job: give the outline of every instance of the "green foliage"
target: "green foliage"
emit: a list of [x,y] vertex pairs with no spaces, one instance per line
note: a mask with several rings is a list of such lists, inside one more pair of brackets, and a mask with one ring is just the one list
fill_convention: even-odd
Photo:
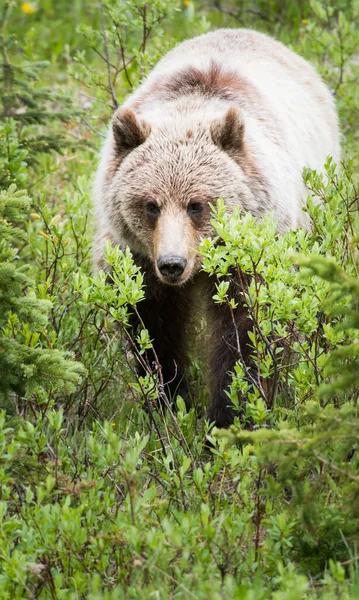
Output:
[[[258,222],[249,214],[242,216],[237,209],[233,215],[226,214],[223,201],[219,201],[214,216],[213,224],[218,237],[214,240],[207,239],[202,242],[203,269],[218,281],[215,301],[226,303],[234,310],[236,301],[230,295],[231,274],[235,271],[241,283],[241,297],[248,309],[254,324],[251,340],[253,347],[252,359],[260,378],[242,377],[248,370],[240,358],[230,396],[232,401],[238,404],[237,391],[255,403],[262,399],[267,407],[274,408],[277,401],[288,407],[312,397],[322,380],[336,370],[343,370],[336,387],[344,392],[349,384],[357,382],[357,359],[358,289],[357,285],[359,220],[355,185],[350,170],[344,168],[341,178],[335,173],[335,165],[328,161],[326,178],[314,172],[306,172],[306,184],[322,202],[308,201],[308,209],[312,217],[313,231],[309,233],[300,230],[276,237],[276,224],[270,214]],[[307,277],[303,276],[303,270],[293,269],[293,260],[306,267]],[[294,251],[306,256],[301,259],[294,259]],[[358,399],[355,388],[350,398]],[[320,387],[322,393],[328,388]]]
[[310,59],[319,70],[331,87],[336,98],[338,107],[343,118],[342,123],[348,138],[357,137],[357,127],[359,106],[357,96],[354,92],[352,85],[359,75],[359,66],[357,60],[357,50],[359,42],[359,33],[356,24],[359,17],[359,2],[355,0],[351,2],[339,2],[335,0],[324,2],[317,0],[311,0],[310,5],[312,13],[303,24],[303,33],[300,44],[301,52]]
[[[229,394],[231,402],[239,408],[240,399],[246,398],[246,417],[254,423],[253,431],[244,430],[240,420],[228,431],[216,434],[232,443],[253,444],[258,463],[267,473],[262,482],[262,494],[266,496],[271,488],[279,492],[278,483],[290,499],[286,512],[292,524],[289,538],[286,532],[286,540],[309,569],[322,568],[329,559],[347,552],[345,540],[356,536],[359,484],[356,452],[359,421],[357,412],[358,390],[358,248],[359,218],[356,189],[350,169],[344,167],[341,176],[336,175],[335,165],[328,161],[326,178],[314,172],[306,172],[305,179],[314,196],[307,202],[314,228],[308,233],[300,230],[275,238],[276,225],[270,214],[258,222],[248,214],[242,216],[237,210],[230,216],[225,211],[223,201],[218,202],[213,222],[218,237],[214,240],[203,240],[201,249],[204,270],[218,280],[215,300],[234,308],[235,301],[230,295],[230,279],[234,271],[240,281],[242,299],[250,313],[255,327],[251,336],[253,369],[259,376],[254,377],[243,362],[238,347],[238,360]],[[270,473],[275,465],[275,480]],[[302,267],[293,269],[293,262]],[[323,201],[318,205],[315,195]]]
[[29,276],[25,266],[19,264],[18,241],[27,243],[25,232],[15,225],[22,222],[30,206],[30,198],[13,184],[8,190],[0,193],[0,371],[2,375],[0,385],[0,397],[6,397],[11,391],[21,396],[25,395],[30,399],[35,395],[48,405],[55,390],[72,391],[84,372],[83,366],[71,360],[70,355],[55,349],[56,335],[47,328],[47,315],[51,306],[49,301],[37,298],[35,293],[31,289],[33,282]]
[[[16,2],[12,0],[5,0],[1,9],[0,20],[0,110],[4,124],[1,125],[0,136],[6,138],[0,157],[1,162],[4,162],[5,174],[0,176],[0,185],[4,186],[14,180],[11,174],[12,168],[19,178],[21,174],[21,170],[16,169],[16,161],[22,164],[26,156],[26,162],[35,164],[38,160],[37,153],[60,152],[66,147],[79,147],[78,141],[72,140],[63,131],[63,124],[74,118],[73,100],[67,95],[48,86],[39,85],[43,71],[49,67],[49,61],[30,61],[23,58],[19,60],[21,53],[18,41],[14,35],[8,33],[8,23]],[[58,123],[62,124],[59,128]]]
[[24,149],[17,136],[16,125],[13,120],[9,119],[0,124],[0,188],[5,188],[12,184],[22,185],[27,180],[27,157],[28,151]]
[[[36,279],[40,297],[50,299],[52,304],[50,315],[51,324],[56,335],[58,347],[71,352],[87,367],[87,373],[75,393],[64,398],[64,411],[81,421],[90,415],[95,417],[105,402],[108,410],[126,410],[126,400],[133,399],[132,390],[128,387],[132,377],[130,359],[123,351],[123,344],[116,324],[124,321],[129,310],[124,301],[131,298],[132,264],[129,254],[126,263],[119,264],[119,277],[126,277],[126,285],[120,282],[122,296],[107,281],[103,274],[90,279],[91,259],[91,212],[90,183],[83,177],[77,177],[77,172],[71,183],[67,183],[65,189],[54,190],[51,204],[47,195],[39,195],[27,227],[30,243],[24,250],[26,261],[34,266],[33,275]],[[67,170],[73,163],[66,163],[63,175],[68,178]],[[113,249],[114,259],[120,260],[119,250]],[[137,293],[136,300],[141,299]],[[130,289],[125,286],[129,283]]]
[[325,378],[333,381],[321,385],[318,390],[319,395],[325,399],[337,394],[342,395],[348,391],[352,397],[359,388],[359,340],[358,336],[359,322],[358,304],[359,294],[358,277],[348,276],[348,271],[342,268],[333,261],[319,257],[313,256],[302,262],[311,273],[330,283],[329,296],[324,305],[324,309],[327,315],[338,318],[338,323],[335,328],[327,329],[326,334],[337,340],[341,338],[345,340],[345,344],[338,344],[330,354],[324,372]]
[[[170,48],[169,42],[164,40],[164,32],[162,23],[173,15],[174,11],[178,10],[179,1],[170,3],[166,0],[155,0],[150,3],[133,0],[124,0],[120,11],[116,0],[101,0],[99,7],[101,25],[100,29],[87,25],[80,25],[78,30],[82,35],[86,43],[85,47],[95,52],[102,62],[100,70],[96,63],[92,64],[88,59],[88,53],[84,50],[77,52],[74,64],[70,69],[70,73],[88,88],[96,91],[100,98],[108,101],[112,110],[116,109],[120,103],[118,96],[123,100],[123,91],[134,88],[138,83],[164,52]],[[149,53],[149,44],[153,49]]]
[[[176,468],[161,460],[151,447],[155,434],[148,436],[140,435],[128,424],[126,430],[108,422],[95,425],[78,444],[78,453],[71,453],[63,413],[50,411],[35,424],[24,420],[16,430],[6,425],[4,414],[0,420],[1,533],[0,542],[2,565],[0,584],[3,598],[47,597],[72,598],[172,597],[211,600],[239,598],[284,599],[323,598],[356,598],[358,586],[346,581],[344,567],[332,560],[315,592],[307,575],[300,574],[292,562],[296,523],[288,515],[287,503],[275,481],[263,496],[259,485],[265,473],[247,447],[242,449],[219,446],[213,456],[194,461],[177,448]],[[258,526],[262,521],[266,532],[264,537]],[[21,512],[13,509],[21,503]]]
[[[358,101],[357,92],[358,2],[261,2],[178,3],[104,0],[99,6],[84,0],[38,0],[27,5],[5,2],[1,30],[1,61],[0,186],[7,190],[0,194],[0,397],[3,410],[0,419],[0,598],[87,598],[91,600],[129,598],[228,600],[353,600],[359,596],[358,559],[358,375],[359,371],[358,310]],[[240,274],[242,300],[246,303],[253,319],[252,354],[255,378],[238,355],[228,399],[239,409],[245,397],[245,413],[229,431],[210,431],[201,415],[206,398],[206,374],[201,365],[204,323],[199,323],[194,336],[198,354],[189,365],[194,408],[188,410],[179,396],[173,408],[168,403],[145,323],[134,333],[130,324],[147,290],[129,251],[109,246],[105,255],[112,272],[91,276],[92,208],[90,194],[97,129],[168,48],[178,41],[220,25],[236,26],[244,24],[275,34],[317,65],[336,93],[344,133],[346,162],[339,174],[328,160],[326,178],[309,171],[303,175],[312,197],[307,201],[313,230],[291,232],[279,238],[271,214],[259,222],[238,212],[228,216],[220,200],[213,215],[218,240],[202,242],[203,267],[218,284],[214,300],[234,311],[238,297],[232,297],[231,273]],[[85,133],[66,98],[68,92],[86,107],[81,116],[90,126]],[[83,134],[88,144],[74,152],[68,133],[79,139]],[[145,375],[136,376],[135,365],[141,363]],[[31,190],[32,202],[21,188],[25,185]],[[42,68],[47,60],[53,69]]]

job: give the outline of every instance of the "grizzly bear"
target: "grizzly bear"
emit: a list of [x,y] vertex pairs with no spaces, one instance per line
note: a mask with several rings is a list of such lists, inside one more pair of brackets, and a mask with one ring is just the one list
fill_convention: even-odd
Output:
[[277,41],[255,31],[223,29],[183,42],[165,56],[139,87],[114,114],[102,154],[95,184],[97,227],[95,258],[98,267],[102,267],[102,248],[107,237],[117,244],[129,246],[136,262],[144,270],[146,299],[137,306],[153,342],[169,392],[186,394],[185,378],[188,332],[194,295],[201,297],[211,331],[210,353],[211,395],[208,418],[219,427],[228,426],[234,419],[225,391],[238,356],[235,343],[237,327],[242,357],[248,361],[248,334],[252,325],[242,305],[236,309],[236,324],[226,307],[212,303],[213,281],[201,271],[201,260],[196,250],[201,238],[213,235],[210,219],[210,204],[222,197],[229,211],[236,205],[259,218],[270,210],[276,214],[279,234],[293,228],[308,227],[308,217],[303,208],[308,193],[302,179],[303,166],[321,171],[328,154],[338,163],[340,158],[340,133],[332,94],[312,67],[303,59]]

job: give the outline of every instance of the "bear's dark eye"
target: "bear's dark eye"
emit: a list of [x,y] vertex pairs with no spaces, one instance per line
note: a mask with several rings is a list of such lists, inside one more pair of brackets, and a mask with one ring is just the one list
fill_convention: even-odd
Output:
[[160,213],[160,209],[158,205],[154,202],[149,202],[145,204],[145,209],[148,216],[153,219],[158,217]]
[[188,205],[187,210],[189,216],[193,217],[197,217],[202,213],[203,209],[203,204],[200,202],[193,202]]

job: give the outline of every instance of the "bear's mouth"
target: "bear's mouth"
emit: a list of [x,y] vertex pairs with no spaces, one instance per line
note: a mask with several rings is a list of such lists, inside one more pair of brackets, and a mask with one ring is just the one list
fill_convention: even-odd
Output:
[[186,273],[183,273],[183,275],[179,277],[163,276],[157,269],[156,272],[158,278],[163,284],[174,287],[178,287],[183,285],[191,278],[191,274],[190,272]]

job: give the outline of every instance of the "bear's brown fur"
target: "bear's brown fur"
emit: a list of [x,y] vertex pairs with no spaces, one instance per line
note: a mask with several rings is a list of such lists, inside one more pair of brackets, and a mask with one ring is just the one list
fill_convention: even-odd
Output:
[[336,113],[330,92],[309,64],[279,43],[261,34],[245,30],[221,30],[183,43],[162,59],[147,79],[115,114],[103,151],[95,186],[97,209],[96,265],[102,266],[102,248],[107,237],[116,243],[129,245],[136,261],[145,272],[146,300],[138,305],[142,320],[148,329],[161,364],[164,381],[168,382],[171,392],[185,394],[186,344],[194,295],[200,288],[211,330],[211,400],[208,416],[218,426],[227,426],[234,418],[225,391],[238,356],[237,343],[239,338],[241,357],[248,361],[248,333],[252,325],[245,310],[239,306],[235,315],[235,326],[229,310],[210,301],[214,291],[212,281],[200,271],[201,261],[196,249],[201,238],[213,235],[209,204],[222,196],[229,210],[236,205],[258,217],[270,209],[278,217],[278,233],[300,226],[308,226],[307,215],[301,210],[307,193],[302,180],[303,166],[321,170],[328,153],[338,162],[340,155],[340,138]]

